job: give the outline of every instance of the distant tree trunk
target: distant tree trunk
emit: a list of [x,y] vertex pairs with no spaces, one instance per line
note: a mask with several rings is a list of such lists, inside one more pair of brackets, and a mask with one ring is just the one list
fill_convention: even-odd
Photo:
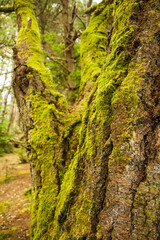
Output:
[[[89,1],[85,0],[86,5],[86,9],[89,9],[87,8],[91,7],[93,0],[87,0]],[[90,14],[86,14],[86,28],[89,24],[90,20]]]
[[9,118],[9,122],[7,128],[7,132],[10,132],[11,130],[11,126],[12,128],[14,121],[14,117],[16,116],[14,116],[15,102],[15,98],[12,92],[11,95],[11,100],[10,107]]
[[17,129],[21,129],[21,122],[18,108],[16,103],[15,102],[14,113],[14,117],[13,128],[15,129],[19,128]]
[[7,107],[8,99],[9,95],[11,91],[11,86],[10,86],[7,91],[7,92],[4,97],[4,101],[3,102],[1,114],[0,124],[3,124],[5,117]]
[[59,240],[75,239],[120,240],[128,239],[133,240],[159,239],[160,235],[160,163],[159,159],[160,151],[159,131],[160,105],[160,33],[158,24],[160,20],[160,4],[159,0],[139,1],[115,0],[105,1],[96,7],[89,25],[82,37],[81,55],[82,59],[82,76],[79,97],[74,107],[69,108],[63,96],[54,90],[54,84],[50,74],[43,64],[40,46],[40,36],[32,5],[32,0],[25,1],[15,0],[14,5],[16,12],[19,31],[17,42],[14,52],[14,57],[16,65],[13,85],[23,124],[26,135],[28,153],[30,158],[33,188],[31,222],[31,239],[38,240],[54,239]]
[[74,71],[74,63],[73,50],[75,38],[74,40],[72,34],[74,29],[74,23],[76,16],[76,5],[74,5],[71,16],[70,15],[71,19],[70,21],[69,16],[69,0],[62,0],[63,10],[62,8],[62,13],[64,32],[65,50],[65,54],[66,58],[68,73],[68,85],[70,89],[76,88],[75,87],[75,83],[74,83],[69,75],[71,73]]
[[7,74],[5,74],[4,82],[3,83],[0,90],[0,107],[2,107],[2,102],[3,102],[2,98],[2,94],[5,88],[5,84],[7,79]]

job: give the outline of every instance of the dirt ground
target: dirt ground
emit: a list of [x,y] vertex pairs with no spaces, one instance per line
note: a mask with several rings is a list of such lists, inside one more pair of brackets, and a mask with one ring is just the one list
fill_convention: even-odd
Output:
[[18,154],[12,153],[14,154],[7,154],[3,157],[0,157],[0,240],[6,239],[11,240],[30,240],[30,205],[31,197],[29,189],[31,186],[31,181],[30,177],[29,164],[21,164],[19,160]]

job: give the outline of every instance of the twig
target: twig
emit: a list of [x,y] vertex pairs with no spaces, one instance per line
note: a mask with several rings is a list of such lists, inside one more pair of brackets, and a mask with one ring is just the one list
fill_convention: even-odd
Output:
[[57,63],[63,67],[69,74],[71,72],[60,62],[55,59],[55,58],[48,55],[47,56],[48,58],[53,61]]
[[76,14],[76,17],[80,20],[86,30],[86,26],[82,19],[77,15],[79,14]]

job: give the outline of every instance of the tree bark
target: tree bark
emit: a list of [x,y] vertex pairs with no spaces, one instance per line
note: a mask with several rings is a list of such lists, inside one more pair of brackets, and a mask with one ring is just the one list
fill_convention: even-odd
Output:
[[69,110],[63,96],[54,91],[54,85],[49,73],[45,68],[41,59],[40,40],[37,23],[33,11],[31,0],[22,2],[15,0],[15,6],[19,28],[19,33],[14,58],[16,63],[14,83],[14,89],[28,143],[28,150],[31,164],[33,188],[31,238],[35,240],[44,239],[75,239],[134,240],[159,239],[160,199],[160,167],[159,156],[160,144],[159,140],[160,98],[160,36],[158,23],[160,19],[160,4],[158,0],[140,1],[141,2],[124,0],[120,2],[115,0],[104,2],[96,7],[88,27],[82,37],[81,55],[82,61],[82,77],[79,97],[74,107]]

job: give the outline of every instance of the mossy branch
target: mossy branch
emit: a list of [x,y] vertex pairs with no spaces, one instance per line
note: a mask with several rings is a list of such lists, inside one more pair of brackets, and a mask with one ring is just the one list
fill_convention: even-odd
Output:
[[12,5],[8,5],[10,6],[0,7],[0,12],[9,13],[15,11],[14,6]]
[[95,4],[95,5],[88,8],[86,10],[84,13],[85,14],[90,14],[95,11],[98,5],[99,4]]

